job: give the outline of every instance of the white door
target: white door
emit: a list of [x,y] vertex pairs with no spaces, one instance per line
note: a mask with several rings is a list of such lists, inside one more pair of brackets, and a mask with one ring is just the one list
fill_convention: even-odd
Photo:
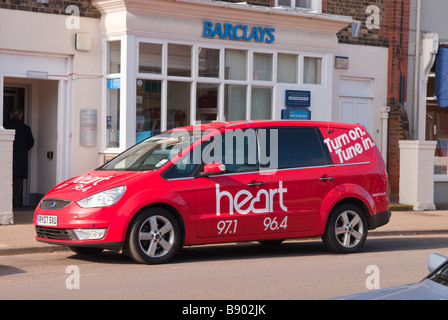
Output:
[[340,97],[340,103],[339,107],[340,113],[340,119],[342,122],[353,123],[357,123],[361,124],[365,126],[368,132],[370,132],[371,126],[370,122],[371,116],[372,100],[368,98]]

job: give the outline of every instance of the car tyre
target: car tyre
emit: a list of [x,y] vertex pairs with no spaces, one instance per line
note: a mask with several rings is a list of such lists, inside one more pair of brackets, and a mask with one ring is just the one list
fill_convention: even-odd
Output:
[[335,207],[330,214],[327,223],[325,233],[322,237],[322,239],[326,247],[331,251],[341,253],[353,253],[359,251],[363,246],[367,237],[368,229],[368,224],[364,212],[358,206],[351,204],[342,204]]
[[137,262],[147,264],[160,264],[169,261],[177,251],[180,245],[180,228],[178,222],[170,212],[162,208],[151,208],[143,211],[134,218],[130,225],[126,245],[126,249],[131,258]]

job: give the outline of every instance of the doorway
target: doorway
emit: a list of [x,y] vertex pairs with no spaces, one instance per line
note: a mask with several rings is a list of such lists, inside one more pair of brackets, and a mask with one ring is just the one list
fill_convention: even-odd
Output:
[[28,178],[23,180],[23,195],[22,206],[30,206],[35,207],[43,196],[56,184],[57,137],[58,105],[58,81],[52,80],[37,80],[13,78],[5,78],[3,97],[4,106],[3,111],[4,127],[8,121],[10,110],[16,110],[23,115],[21,122],[29,126],[35,141],[33,148],[27,153],[28,161]]
[[371,133],[372,125],[373,83],[372,79],[365,79],[349,78],[349,79],[340,79],[339,100],[339,120],[344,122],[353,123],[358,123],[364,125],[367,130]]

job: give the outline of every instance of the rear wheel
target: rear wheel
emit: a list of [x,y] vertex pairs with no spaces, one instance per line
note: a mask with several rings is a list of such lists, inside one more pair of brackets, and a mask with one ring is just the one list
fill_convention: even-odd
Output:
[[343,205],[336,206],[331,213],[328,220],[325,233],[322,237],[323,242],[328,249],[335,252],[346,253],[351,253],[359,251],[364,244],[367,236],[368,229],[367,220],[362,210],[358,206],[351,204],[341,204]]
[[161,208],[151,208],[140,213],[131,223],[128,234],[127,245],[127,252],[137,262],[148,264],[155,264],[164,263],[171,259],[178,249],[180,244],[180,230],[178,222],[170,212]]

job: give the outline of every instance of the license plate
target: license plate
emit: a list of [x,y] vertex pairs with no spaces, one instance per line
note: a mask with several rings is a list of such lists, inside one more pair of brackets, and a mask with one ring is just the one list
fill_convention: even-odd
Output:
[[57,226],[57,216],[42,215],[38,215],[37,218],[37,225],[44,226]]

